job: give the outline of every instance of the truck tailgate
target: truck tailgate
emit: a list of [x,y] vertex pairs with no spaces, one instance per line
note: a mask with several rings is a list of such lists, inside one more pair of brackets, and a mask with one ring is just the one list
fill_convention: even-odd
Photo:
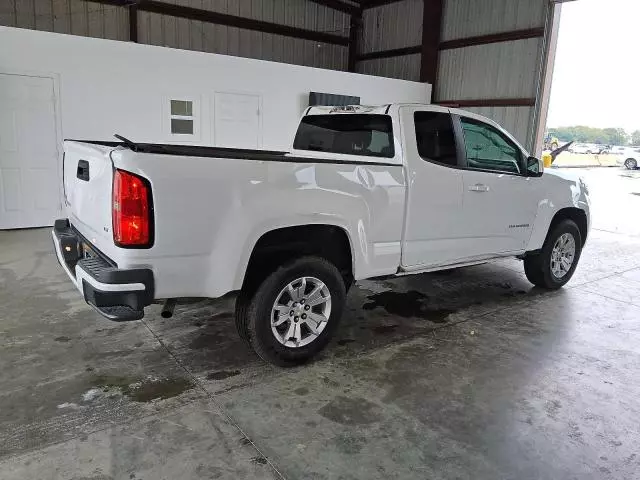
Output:
[[111,207],[113,167],[110,153],[115,147],[66,140],[64,144],[64,192],[68,215],[73,226],[99,249],[113,245]]

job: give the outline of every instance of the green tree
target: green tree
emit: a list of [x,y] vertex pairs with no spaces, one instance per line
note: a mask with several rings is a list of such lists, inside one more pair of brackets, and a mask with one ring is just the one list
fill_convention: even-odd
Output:
[[[561,141],[566,142],[571,141],[583,143],[594,143],[608,145],[624,145],[628,143],[628,135],[624,129],[620,128],[606,128],[602,129],[586,126],[571,126],[567,127],[549,128],[549,135],[556,137]],[[640,130],[638,140],[640,144]]]
[[631,144],[635,146],[636,146],[640,145],[640,130],[635,130],[631,135]]

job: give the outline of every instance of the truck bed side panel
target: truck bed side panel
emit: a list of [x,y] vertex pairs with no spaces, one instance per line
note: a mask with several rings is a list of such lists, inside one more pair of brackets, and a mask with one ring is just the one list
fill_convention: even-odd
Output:
[[121,268],[150,267],[156,279],[156,298],[191,296],[216,297],[241,287],[246,267],[254,245],[263,234],[277,228],[309,224],[327,224],[342,227],[350,237],[356,279],[395,273],[400,260],[401,236],[405,197],[405,177],[403,167],[386,165],[273,161],[136,153],[126,149],[118,149],[111,154],[115,167],[133,172],[149,179],[153,190],[155,225],[155,245],[149,250],[110,249],[111,255]]

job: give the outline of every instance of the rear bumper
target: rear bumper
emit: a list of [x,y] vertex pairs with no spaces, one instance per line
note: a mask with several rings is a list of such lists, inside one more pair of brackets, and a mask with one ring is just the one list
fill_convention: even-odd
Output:
[[151,304],[154,298],[154,283],[153,272],[149,269],[118,269],[116,265],[101,254],[72,227],[67,219],[56,220],[52,233],[53,241],[57,259],[71,280],[83,296],[86,302],[102,315],[111,320],[118,321],[138,320],[144,316],[144,307]]

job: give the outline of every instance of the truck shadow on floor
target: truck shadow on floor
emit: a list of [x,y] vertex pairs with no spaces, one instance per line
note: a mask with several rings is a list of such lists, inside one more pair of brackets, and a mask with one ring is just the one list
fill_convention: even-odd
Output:
[[[437,328],[485,315],[490,322],[491,312],[508,304],[544,292],[534,288],[518,271],[494,264],[487,264],[444,272],[383,280],[358,282],[350,291],[341,324],[333,340],[319,358],[352,356],[383,347],[389,344],[427,334]],[[238,375],[246,369],[262,365],[261,361],[237,335],[234,320],[234,299],[224,299],[216,301],[197,301],[179,304],[173,319],[163,320],[157,315],[149,315],[148,325],[183,365],[195,375],[213,380],[221,380]]]

